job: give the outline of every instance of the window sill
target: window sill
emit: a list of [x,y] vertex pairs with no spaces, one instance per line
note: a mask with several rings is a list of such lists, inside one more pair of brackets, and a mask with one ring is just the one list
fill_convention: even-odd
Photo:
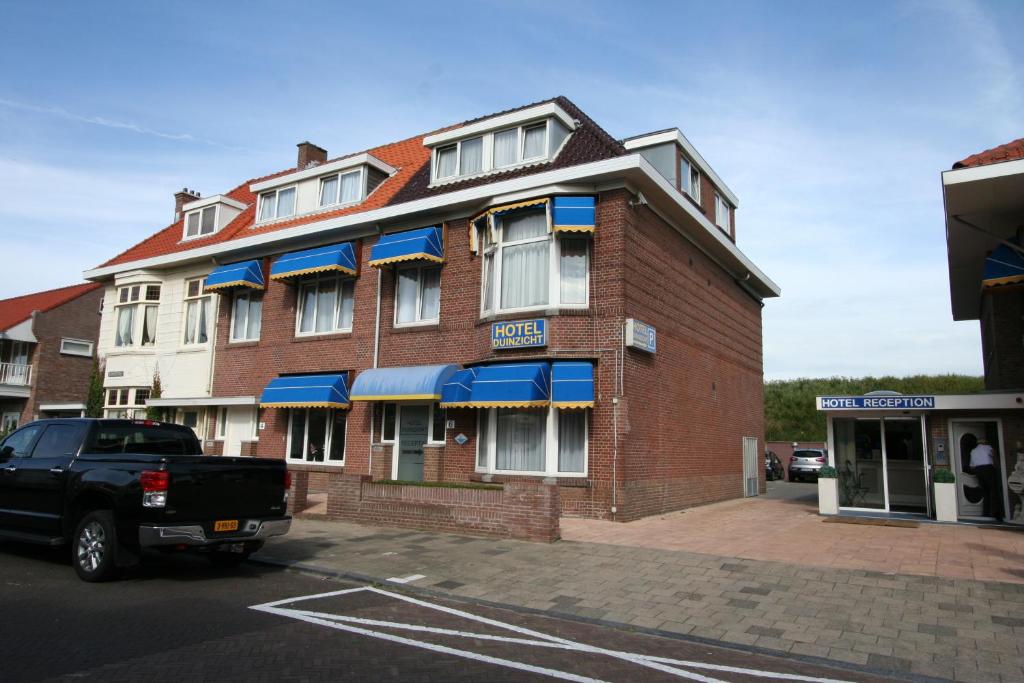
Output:
[[586,474],[572,475],[561,474],[555,475],[524,474],[520,475],[505,473],[489,473],[477,471],[470,476],[470,481],[486,483],[506,483],[512,481],[541,481],[547,478],[554,478],[558,486],[581,488],[592,488],[592,482]]
[[701,213],[705,214],[707,213],[704,208],[701,204],[699,200],[695,198],[687,192],[680,190],[680,193],[694,205]]
[[230,348],[241,348],[257,346],[259,342],[258,338],[257,340],[245,340],[229,341],[226,346]]
[[527,160],[514,164],[493,168],[489,170],[476,173],[449,177],[445,177],[440,179],[432,179],[427,189],[432,189],[462,182],[486,177],[517,170],[549,164],[554,161],[557,156],[557,152],[554,156],[548,157],[539,157]]
[[439,321],[432,321],[434,322],[420,323],[412,323],[397,325],[393,325],[390,331],[397,334],[424,331],[436,331],[440,329],[440,325]]
[[324,340],[341,339],[352,338],[352,331],[345,331],[343,332],[336,332],[295,336],[291,341],[295,343],[312,342]]
[[562,307],[545,307],[533,309],[526,309],[517,311],[487,314],[480,316],[475,324],[478,327],[492,322],[525,319],[539,317],[548,318],[562,316],[586,316],[591,314],[590,305],[585,306],[573,307],[566,306]]
[[155,347],[147,347],[143,348],[139,347],[115,347],[115,349],[108,352],[107,356],[147,355],[153,355],[157,352]]
[[196,353],[209,352],[211,348],[209,344],[202,344],[204,345],[186,346],[182,346],[178,348],[177,353]]
[[344,463],[332,464],[317,463],[303,462],[291,460],[287,460],[287,466],[289,470],[297,471],[329,473],[334,472],[344,472]]

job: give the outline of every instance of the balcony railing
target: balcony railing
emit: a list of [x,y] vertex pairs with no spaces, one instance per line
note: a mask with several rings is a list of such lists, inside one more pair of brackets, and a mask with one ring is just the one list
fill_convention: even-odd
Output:
[[31,382],[32,366],[27,364],[7,363],[0,363],[0,385],[29,386]]

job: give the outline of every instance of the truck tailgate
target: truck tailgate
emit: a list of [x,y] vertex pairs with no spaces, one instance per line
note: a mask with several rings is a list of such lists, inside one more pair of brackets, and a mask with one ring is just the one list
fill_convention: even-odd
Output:
[[285,514],[285,506],[283,498],[286,467],[283,461],[262,459],[198,456],[194,457],[180,457],[169,459],[167,467],[170,477],[166,514],[168,518],[184,522],[281,516]]

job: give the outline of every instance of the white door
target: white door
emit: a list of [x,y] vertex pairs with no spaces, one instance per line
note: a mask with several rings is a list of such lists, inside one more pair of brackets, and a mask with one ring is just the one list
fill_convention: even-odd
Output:
[[761,461],[759,457],[758,446],[758,439],[755,437],[743,437],[743,456],[745,491],[745,497],[757,496],[759,492],[759,468]]
[[952,445],[954,456],[954,474],[956,478],[958,513],[960,517],[981,517],[983,513],[983,487],[976,476],[965,471],[965,466],[969,466],[970,460],[970,451],[977,444],[978,440],[986,436],[985,423],[977,422],[954,422],[952,432]]
[[253,428],[253,420],[252,409],[247,407],[231,407],[226,409],[226,414],[224,456],[241,456],[241,443],[252,440]]

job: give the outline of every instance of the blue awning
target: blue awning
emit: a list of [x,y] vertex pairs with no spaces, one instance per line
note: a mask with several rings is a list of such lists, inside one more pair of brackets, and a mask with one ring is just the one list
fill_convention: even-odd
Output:
[[552,366],[552,384],[551,403],[553,407],[565,409],[593,407],[595,402],[594,379],[594,365],[590,362],[568,361],[555,361]]
[[552,231],[557,232],[591,232],[595,230],[596,221],[595,196],[558,196],[553,199],[552,218]]
[[523,407],[548,406],[550,396],[550,365],[546,362],[524,362],[487,365],[467,369],[455,374],[443,387],[441,407]]
[[363,371],[356,378],[352,386],[351,401],[439,400],[442,394],[442,388],[459,370],[457,365],[424,365],[389,368],[376,368]]
[[334,271],[356,276],[357,266],[353,245],[349,242],[337,244],[300,251],[288,253],[275,260],[271,267],[270,278],[274,280],[292,278],[315,273]]
[[259,260],[251,260],[242,262],[222,265],[218,267],[207,276],[204,287],[205,292],[239,287],[245,287],[258,290],[263,290],[265,286],[262,265]]
[[442,233],[440,226],[434,226],[383,235],[372,248],[369,265],[376,267],[401,261],[424,260],[438,262],[444,262],[444,253]]
[[982,286],[989,287],[1019,283],[1024,282],[1024,255],[1007,245],[1003,244],[998,247],[986,258]]
[[349,408],[349,394],[347,384],[347,372],[334,374],[283,376],[273,379],[264,390],[260,399],[260,407],[287,408]]

